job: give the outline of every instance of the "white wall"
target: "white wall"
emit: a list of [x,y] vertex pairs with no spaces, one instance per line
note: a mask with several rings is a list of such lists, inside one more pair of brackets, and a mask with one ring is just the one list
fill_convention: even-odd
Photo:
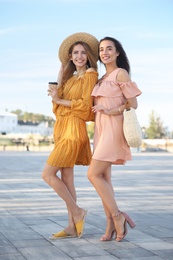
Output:
[[0,133],[7,133],[14,132],[17,126],[17,123],[18,119],[16,114],[14,114],[6,112],[0,112]]

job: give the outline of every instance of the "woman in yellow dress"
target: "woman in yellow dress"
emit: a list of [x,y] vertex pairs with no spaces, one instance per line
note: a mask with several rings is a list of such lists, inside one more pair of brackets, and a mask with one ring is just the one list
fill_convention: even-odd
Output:
[[[59,58],[62,64],[59,73],[57,81],[57,85],[49,84],[48,95],[52,96],[53,110],[56,117],[56,121],[54,127],[54,148],[49,157],[44,168],[42,175],[45,182],[54,189],[54,190],[65,202],[68,210],[69,224],[65,229],[57,233],[53,234],[50,238],[53,239],[82,236],[84,228],[86,212],[84,209],[79,207],[76,203],[76,193],[74,183],[74,165],[89,165],[91,160],[91,150],[86,125],[86,121],[90,121],[94,120],[94,115],[91,109],[92,105],[92,100],[91,93],[98,78],[97,68],[98,52],[98,41],[93,35],[86,33],[75,33],[66,38],[62,43],[59,49]],[[60,176],[56,175],[60,171]]]

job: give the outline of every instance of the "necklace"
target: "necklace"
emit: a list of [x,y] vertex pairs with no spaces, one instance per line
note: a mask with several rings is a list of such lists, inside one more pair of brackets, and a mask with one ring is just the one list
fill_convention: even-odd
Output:
[[86,69],[80,72],[76,72],[76,75],[75,73],[76,77],[79,77],[83,75],[86,71]]

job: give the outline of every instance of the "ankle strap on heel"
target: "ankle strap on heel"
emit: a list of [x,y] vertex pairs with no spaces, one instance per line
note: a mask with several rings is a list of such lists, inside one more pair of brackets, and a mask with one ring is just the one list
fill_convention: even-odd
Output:
[[122,213],[122,212],[118,210],[118,212],[113,215],[112,214],[112,218],[118,218]]

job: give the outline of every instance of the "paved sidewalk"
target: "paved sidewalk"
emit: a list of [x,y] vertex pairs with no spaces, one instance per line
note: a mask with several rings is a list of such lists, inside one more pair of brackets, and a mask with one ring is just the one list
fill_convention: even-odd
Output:
[[55,232],[62,230],[67,224],[67,214],[65,204],[44,182],[41,178],[41,172],[45,162],[49,153],[45,152],[14,152],[0,151],[0,260],[93,260],[111,260],[115,259],[128,260],[160,260],[162,259],[173,260],[173,154],[165,153],[133,153],[133,161],[128,162],[126,166],[114,166],[112,178],[116,196],[120,209],[127,212],[132,217],[136,224],[136,229],[128,229],[128,234],[122,242],[118,243],[114,240],[110,242],[100,242],[99,239],[105,230],[106,223],[101,201],[96,192],[86,177],[87,167],[75,167],[75,181],[77,190],[78,204],[84,208],[89,210],[86,221],[84,236],[80,239],[76,238],[52,241],[48,239],[49,235]]

